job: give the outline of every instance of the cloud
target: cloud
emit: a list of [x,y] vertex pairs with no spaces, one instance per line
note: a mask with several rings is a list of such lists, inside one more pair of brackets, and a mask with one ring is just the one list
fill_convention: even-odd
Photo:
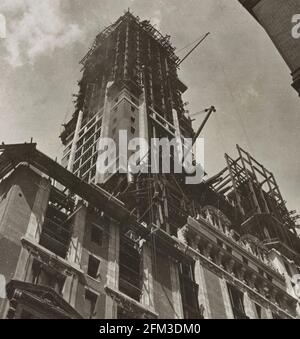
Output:
[[25,5],[26,1],[22,0],[2,0],[0,5],[0,9],[3,11],[8,12],[12,12],[26,6]]
[[26,63],[34,63],[37,58],[43,55],[50,54],[57,48],[62,48],[82,38],[83,33],[78,24],[72,23],[68,23],[66,18],[62,11],[61,6],[62,0],[1,0],[0,8],[0,12],[4,13],[7,17],[7,38],[4,42],[7,54],[5,58],[8,63],[14,67],[21,66]]

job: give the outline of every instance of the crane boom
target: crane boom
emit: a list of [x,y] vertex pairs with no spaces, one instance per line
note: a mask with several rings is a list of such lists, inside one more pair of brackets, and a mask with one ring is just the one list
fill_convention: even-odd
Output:
[[194,52],[198,47],[210,34],[210,32],[209,32],[207,33],[206,33],[204,37],[187,53],[186,56],[183,57],[177,64],[177,66],[179,66]]

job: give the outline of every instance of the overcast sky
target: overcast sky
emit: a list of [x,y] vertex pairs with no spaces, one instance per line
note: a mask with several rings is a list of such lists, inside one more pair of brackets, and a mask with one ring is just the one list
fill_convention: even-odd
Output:
[[[300,210],[300,159],[299,155],[300,137],[299,128],[300,124],[299,99],[296,92],[290,87],[291,79],[288,68],[263,30],[236,0],[68,0],[0,0],[0,13],[5,14],[7,22],[7,38],[0,40],[0,141],[11,143],[29,141],[31,137],[38,143],[38,148],[52,157],[60,156],[62,149],[58,136],[62,130],[62,126],[73,114],[72,93],[77,93],[77,80],[81,78],[79,61],[91,45],[96,34],[119,17],[129,7],[138,16],[151,19],[164,34],[170,34],[174,45],[179,49],[207,32],[212,33],[208,40],[181,66],[180,77],[189,87],[184,99],[189,102],[189,109],[191,113],[200,111],[212,105],[216,106],[217,112],[210,120],[204,133],[206,151],[205,158],[206,170],[211,176],[225,167],[224,152],[236,158],[235,144],[239,145],[248,150],[261,162],[274,173],[289,208]],[[195,128],[200,124],[203,115],[198,115],[195,124]]]

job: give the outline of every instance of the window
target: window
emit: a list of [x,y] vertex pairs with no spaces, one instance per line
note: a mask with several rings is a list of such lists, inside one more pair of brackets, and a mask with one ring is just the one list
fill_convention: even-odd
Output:
[[234,316],[235,319],[247,319],[247,317],[245,313],[244,307],[243,296],[244,298],[243,292],[242,292],[235,287],[229,284],[227,284],[231,303]]
[[134,123],[135,123],[135,119],[136,121],[135,117],[132,116],[131,118],[131,122]]
[[186,319],[197,319],[201,318],[201,314],[198,301],[198,285],[194,281],[194,268],[192,264],[181,263],[179,266],[179,277],[181,294],[182,298],[182,302],[184,317]]
[[101,230],[98,226],[94,225],[92,225],[91,228],[91,241],[96,244],[100,246],[102,246],[103,242],[103,230]]
[[125,234],[120,237],[120,252],[119,259],[120,257],[119,266],[119,290],[123,293],[135,300],[140,301],[142,290],[143,283],[142,279],[141,262],[141,255],[135,245],[134,234]]
[[283,260],[286,271],[289,276],[292,277],[292,275],[293,275],[291,271],[290,266],[285,260]]
[[131,127],[131,132],[134,136],[136,129],[134,127]]
[[92,319],[96,314],[96,313],[97,295],[89,290],[86,290],[85,293],[85,312],[89,317],[89,319]]
[[98,280],[99,276],[100,260],[91,255],[89,257],[88,265],[88,269],[87,274],[91,277]]
[[190,264],[185,264],[181,263],[179,267],[180,273],[181,274],[187,278],[188,279],[192,281],[194,281],[194,275],[193,266]]
[[131,111],[134,112],[135,112],[135,107],[131,106]]
[[112,133],[114,136],[116,132],[116,128],[114,128],[113,128]]

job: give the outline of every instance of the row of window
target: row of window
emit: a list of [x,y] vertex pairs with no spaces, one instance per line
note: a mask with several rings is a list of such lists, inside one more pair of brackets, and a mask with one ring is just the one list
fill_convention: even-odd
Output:
[[[98,298],[97,294],[86,288],[85,293],[85,299],[84,310],[87,315],[91,320],[96,314],[96,307]],[[87,273],[91,278],[99,280],[100,276],[100,267],[101,263],[100,259],[96,258],[94,255],[90,254],[88,261]],[[104,233],[102,229],[96,225],[92,223],[90,231],[90,241],[94,244],[98,245],[100,247],[104,246],[103,245]]]
[[[244,299],[244,295],[242,291],[230,284],[227,284],[229,295],[233,313],[235,319],[246,319],[248,318],[245,311]],[[259,304],[255,303],[254,303],[256,314],[258,319],[263,319],[264,315],[263,314],[263,309]],[[277,314],[273,313],[272,312],[272,317],[275,319],[281,319]]]
[[[89,256],[87,272],[88,276],[95,279],[99,279],[100,265],[100,260],[93,255],[91,253]],[[104,246],[103,245],[103,241],[104,233],[102,229],[93,223],[91,226],[90,233],[90,241],[100,247]]]
[[[231,305],[233,313],[235,319],[246,319],[248,318],[245,311],[244,298],[243,292],[238,289],[231,284],[227,284]],[[98,298],[97,294],[87,289],[85,293],[85,312],[92,318],[95,314],[95,310]],[[186,302],[189,301],[189,303],[185,303],[185,318],[190,318],[189,315],[193,315],[195,318],[198,311],[197,308],[192,301],[198,299],[191,292],[185,291],[187,293],[183,293],[186,297],[191,294],[192,299],[188,300],[187,298]],[[88,274],[93,277],[96,278],[99,271],[99,262],[95,257],[90,257],[89,264],[89,269]],[[254,303],[256,314],[258,319],[262,319],[263,317],[262,307],[256,303]],[[273,314],[273,318],[279,319],[278,315]],[[192,280],[187,280],[186,283],[189,281],[192,282]],[[193,286],[187,285],[191,288]]]

